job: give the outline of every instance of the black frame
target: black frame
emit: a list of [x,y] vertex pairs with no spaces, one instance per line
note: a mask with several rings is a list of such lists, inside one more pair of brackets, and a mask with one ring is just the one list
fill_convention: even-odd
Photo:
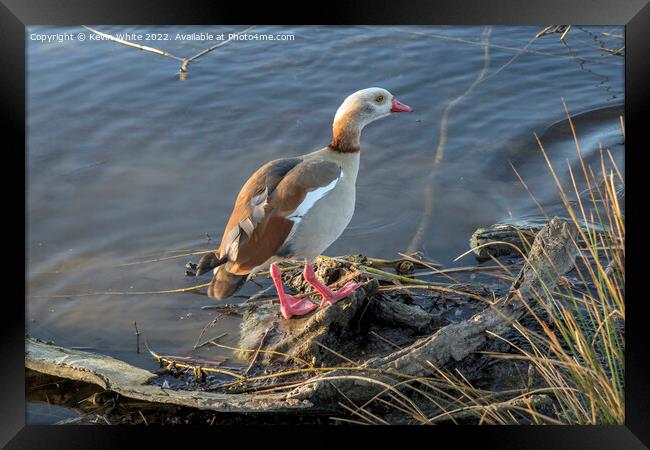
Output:
[[[642,257],[648,254],[650,240],[641,232],[643,210],[635,206],[648,203],[639,176],[643,165],[628,162],[639,160],[641,154],[650,150],[647,130],[643,129],[642,114],[649,100],[649,45],[650,7],[647,0],[552,0],[523,2],[515,0],[466,0],[445,2],[368,0],[345,3],[341,1],[290,7],[271,2],[252,5],[245,2],[221,4],[213,1],[194,1],[189,4],[166,0],[141,0],[136,2],[92,1],[0,0],[1,89],[3,138],[13,137],[14,146],[6,145],[2,157],[13,156],[11,169],[25,173],[25,161],[15,149],[25,146],[25,25],[112,24],[233,24],[256,23],[295,24],[421,24],[452,25],[515,24],[546,25],[551,24],[626,25],[625,108],[626,132],[626,195],[629,206],[626,210],[627,237],[633,243],[627,246],[627,258],[632,260],[627,269],[628,310],[626,324],[626,426],[556,427],[439,427],[425,430],[421,427],[372,428],[339,426],[318,428],[301,427],[279,430],[267,428],[261,433],[240,433],[251,429],[236,427],[218,430],[234,434],[241,444],[255,445],[255,440],[288,442],[286,437],[275,432],[290,433],[295,445],[312,445],[313,441],[305,433],[327,433],[334,437],[341,432],[353,433],[369,445],[373,439],[384,440],[395,432],[407,432],[411,438],[434,439],[428,445],[442,445],[441,434],[448,434],[453,446],[470,442],[483,446],[492,443],[501,448],[589,448],[646,448],[643,443],[650,444],[650,369],[648,365],[648,336],[644,331],[642,305],[647,299],[640,295]],[[222,443],[223,435],[215,436],[210,428],[174,431],[158,428],[153,434],[140,427],[79,427],[25,426],[24,353],[25,308],[18,300],[21,289],[4,296],[4,307],[12,305],[12,311],[5,313],[0,331],[2,338],[0,383],[1,401],[0,444],[10,448],[96,448],[135,447],[135,433],[144,437],[146,443],[187,444],[193,438],[209,433],[214,446]],[[9,180],[4,200],[23,201],[23,224],[26,228],[25,198],[15,192],[17,183]],[[12,276],[5,277],[4,287],[16,287],[21,276],[19,265],[13,264]],[[11,223],[18,228],[21,221],[12,217]],[[5,215],[19,209],[5,207]],[[27,251],[24,244],[15,253]]]

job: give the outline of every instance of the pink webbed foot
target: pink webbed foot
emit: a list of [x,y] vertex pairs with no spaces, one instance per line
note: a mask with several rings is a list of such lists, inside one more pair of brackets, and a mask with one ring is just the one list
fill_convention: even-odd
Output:
[[331,292],[331,296],[329,297],[324,296],[320,306],[322,307],[325,303],[332,304],[348,296],[359,287],[361,286],[361,283],[350,281],[345,284],[345,285],[335,292]]
[[280,309],[282,314],[285,319],[289,319],[293,316],[298,316],[307,314],[317,308],[318,306],[307,299],[299,299],[285,293],[282,285],[280,268],[274,264],[269,269],[280,300]]
[[280,304],[282,314],[285,319],[289,319],[293,316],[299,316],[307,314],[311,312],[319,306],[306,299],[299,299],[287,294],[284,295],[284,302],[282,298]]
[[330,305],[346,297],[356,289],[361,286],[361,283],[350,281],[347,283],[336,292],[331,291],[327,286],[319,282],[314,272],[312,264],[306,263],[303,275],[305,280],[318,292],[322,295],[323,299],[320,305],[321,308],[326,304]]

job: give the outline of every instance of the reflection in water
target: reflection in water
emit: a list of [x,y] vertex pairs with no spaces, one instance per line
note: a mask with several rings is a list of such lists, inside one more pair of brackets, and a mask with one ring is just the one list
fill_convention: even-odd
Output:
[[[559,197],[533,136],[537,132],[562,181],[569,180],[568,167],[576,168],[576,151],[560,99],[567,99],[586,161],[600,161],[599,145],[609,148],[622,169],[623,147],[619,122],[623,98],[623,59],[601,50],[592,36],[606,41],[623,32],[620,28],[575,28],[567,35],[568,49],[553,34],[535,40],[536,27],[256,27],[254,31],[293,33],[294,42],[236,41],[192,62],[185,81],[179,83],[177,62],[107,41],[48,43],[28,42],[28,150],[27,154],[28,334],[67,346],[85,346],[152,370],[157,364],[148,355],[135,353],[134,320],[151,347],[164,353],[214,357],[215,349],[192,349],[204,325],[215,318],[215,311],[201,308],[212,301],[195,293],[73,296],[101,292],[147,292],[186,288],[209,281],[185,276],[185,263],[198,257],[164,258],[216,246],[205,237],[220,235],[239,187],[263,161],[302,154],[328,144],[334,111],[347,94],[372,85],[386,87],[416,111],[409,116],[371,125],[364,131],[355,216],[342,237],[326,253],[332,255],[359,253],[391,259],[410,246],[447,266],[468,248],[469,235],[478,227],[504,221],[532,224],[544,219],[510,166],[514,166],[548,215],[561,211]],[[238,319],[224,315],[205,333],[228,334],[220,341],[228,346],[238,342]],[[196,55],[210,46],[198,41],[168,41],[155,44],[173,55]],[[161,32],[154,27],[101,27],[101,32]],[[426,227],[420,227],[429,182],[433,204]],[[261,287],[248,282],[239,294],[249,297],[268,285],[268,280],[258,277]],[[431,167],[442,141],[444,152],[433,177]],[[202,27],[169,27],[169,33],[201,31]],[[216,33],[242,31],[225,27],[212,27]],[[34,26],[39,33],[58,29]],[[123,264],[150,259],[159,261],[127,265]]]
[[489,67],[489,38],[491,31],[491,27],[485,27],[481,36],[481,41],[483,52],[483,65],[476,78],[462,94],[448,102],[440,121],[440,130],[438,143],[433,161],[433,166],[430,171],[423,197],[424,197],[424,203],[420,220],[413,237],[408,246],[406,252],[411,253],[415,252],[420,245],[429,226],[429,224],[434,208],[434,198],[433,185],[435,181],[435,176],[444,158],[444,151],[447,140],[449,116],[454,106],[468,96],[480,82],[484,80],[487,71]]

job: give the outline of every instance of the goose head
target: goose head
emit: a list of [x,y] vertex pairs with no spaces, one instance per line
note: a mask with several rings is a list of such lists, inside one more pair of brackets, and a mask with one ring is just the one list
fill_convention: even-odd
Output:
[[372,87],[360,90],[348,96],[337,110],[333,123],[333,140],[329,148],[343,152],[355,152],[359,150],[360,133],[365,126],[377,120],[395,113],[404,112],[411,112],[412,108],[398,101],[396,97],[384,88]]

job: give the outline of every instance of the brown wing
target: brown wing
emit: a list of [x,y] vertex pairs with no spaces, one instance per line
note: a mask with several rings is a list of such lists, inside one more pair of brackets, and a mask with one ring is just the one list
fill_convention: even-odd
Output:
[[238,196],[233,210],[224,232],[219,250],[220,257],[228,256],[226,268],[228,272],[240,275],[248,274],[252,269],[268,260],[284,243],[292,228],[294,223],[286,217],[298,207],[309,191],[327,185],[340,176],[341,169],[336,163],[319,160],[304,160],[300,158],[273,160],[254,173],[244,185]]

